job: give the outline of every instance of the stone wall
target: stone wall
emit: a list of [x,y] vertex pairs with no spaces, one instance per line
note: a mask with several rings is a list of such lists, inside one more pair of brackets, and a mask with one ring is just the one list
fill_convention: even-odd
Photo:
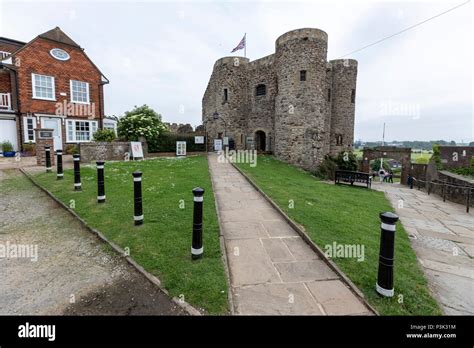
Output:
[[474,146],[440,146],[440,157],[442,165],[446,167],[451,168],[469,167],[471,164],[471,159],[474,155]]
[[445,188],[446,195],[446,199],[450,201],[466,205],[467,195],[468,189],[460,187],[470,187],[471,189],[470,206],[474,206],[474,180],[452,173],[445,171],[438,171],[437,176],[437,180],[434,181],[439,185],[431,184],[431,192],[443,197],[443,187],[442,183],[448,184]]
[[87,163],[90,162],[94,162],[98,160],[125,160],[125,154],[130,151],[130,142],[91,142],[89,143],[79,143],[79,152],[81,156],[81,162]]

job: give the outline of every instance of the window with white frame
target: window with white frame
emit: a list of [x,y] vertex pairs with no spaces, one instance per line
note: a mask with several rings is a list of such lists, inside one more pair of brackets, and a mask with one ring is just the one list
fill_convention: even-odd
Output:
[[34,130],[36,125],[36,121],[35,118],[31,117],[26,117],[22,120],[24,120],[24,136],[25,142],[35,142],[35,132]]
[[70,120],[67,120],[67,142],[87,142],[92,140],[93,134],[97,131],[98,123],[97,121]]
[[82,103],[89,104],[89,84],[90,83],[72,80],[70,81],[71,97],[71,101],[77,103]]
[[103,128],[105,129],[109,129],[114,130],[115,134],[117,134],[117,121],[108,119],[104,119],[103,122]]
[[10,55],[12,53],[4,51],[0,51],[0,59],[2,59]]
[[55,90],[54,77],[44,75],[32,74],[32,82],[33,98],[39,99],[50,100],[56,100],[55,95]]

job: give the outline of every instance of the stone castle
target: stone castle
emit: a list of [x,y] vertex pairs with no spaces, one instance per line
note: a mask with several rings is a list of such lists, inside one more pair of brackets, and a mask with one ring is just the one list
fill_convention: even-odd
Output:
[[305,28],[288,32],[277,38],[275,53],[254,61],[241,57],[225,57],[216,61],[202,101],[202,118],[210,149],[214,139],[228,137],[237,150],[254,149],[261,151],[273,152],[277,158],[310,170],[315,170],[327,154],[333,155],[352,148],[354,132],[355,96],[356,91],[357,61],[350,59],[342,59],[327,61],[327,51],[328,35],[320,29]]

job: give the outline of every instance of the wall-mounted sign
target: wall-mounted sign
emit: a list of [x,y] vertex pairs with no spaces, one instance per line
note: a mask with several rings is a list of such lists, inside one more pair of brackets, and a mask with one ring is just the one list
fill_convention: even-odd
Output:
[[195,144],[204,144],[204,136],[195,136]]
[[254,138],[252,137],[246,137],[246,141],[249,145],[250,144],[254,142]]
[[229,137],[224,137],[223,140],[223,145],[228,146],[229,144]]
[[142,158],[144,157],[143,152],[142,143],[140,142],[130,142],[131,152],[132,152],[132,156],[135,160],[137,158]]
[[222,139],[214,139],[214,151],[221,151],[222,149]]
[[39,138],[44,139],[53,138],[53,131],[39,131]]
[[177,141],[176,144],[176,155],[179,156],[186,156],[186,142],[184,141]]
[[55,59],[63,61],[66,61],[70,59],[70,55],[65,51],[63,49],[57,48],[55,48],[50,51],[51,57],[52,55]]

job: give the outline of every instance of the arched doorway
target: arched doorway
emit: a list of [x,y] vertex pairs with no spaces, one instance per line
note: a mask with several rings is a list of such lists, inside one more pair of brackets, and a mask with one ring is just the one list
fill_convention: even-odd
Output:
[[406,185],[411,163],[411,148],[402,148],[390,146],[378,146],[374,148],[364,148],[363,150],[362,171],[369,173],[371,172],[370,163],[372,160],[376,160],[382,158],[386,161],[390,159],[396,160],[401,166],[400,173],[400,182]]
[[255,149],[258,151],[265,151],[266,149],[266,135],[264,131],[260,130],[255,132]]

